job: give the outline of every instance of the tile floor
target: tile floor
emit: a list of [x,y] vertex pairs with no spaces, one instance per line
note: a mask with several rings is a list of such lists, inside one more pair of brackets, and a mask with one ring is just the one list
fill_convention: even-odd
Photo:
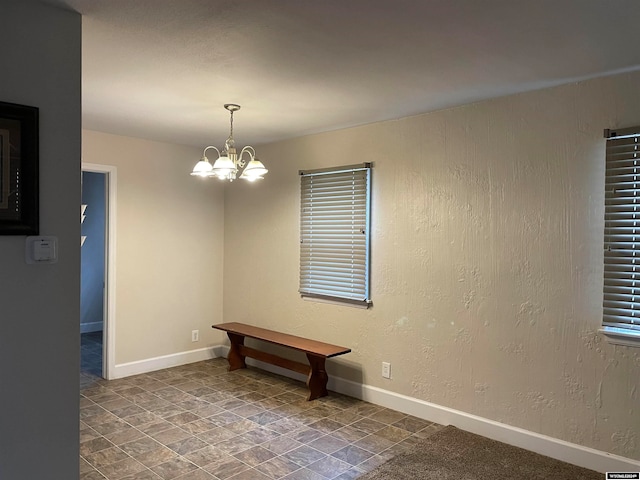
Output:
[[441,426],[391,410],[331,392],[329,396],[310,402],[305,401],[306,386],[299,382],[255,369],[228,372],[226,359],[216,359],[106,382],[87,369],[81,373],[81,394],[80,471],[82,480],[105,479],[255,480],[268,479],[341,480],[354,479],[441,428]]
[[87,374],[100,377],[102,373],[102,339],[103,331],[95,332],[81,334],[81,371]]

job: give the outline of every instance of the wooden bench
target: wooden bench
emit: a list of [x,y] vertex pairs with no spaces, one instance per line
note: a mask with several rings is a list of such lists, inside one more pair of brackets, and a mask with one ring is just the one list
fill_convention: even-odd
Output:
[[[245,324],[232,322],[213,325],[212,328],[226,331],[231,343],[228,358],[230,371],[246,367],[245,356],[306,375],[309,392],[308,401],[313,400],[327,395],[327,388],[328,376],[325,369],[325,363],[326,359],[351,352],[351,349],[286,334]],[[309,362],[308,365],[245,346],[244,342],[246,337],[294,349],[305,353]]]

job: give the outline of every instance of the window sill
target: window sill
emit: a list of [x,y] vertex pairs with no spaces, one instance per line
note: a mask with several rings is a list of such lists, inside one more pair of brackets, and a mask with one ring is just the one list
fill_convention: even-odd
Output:
[[359,302],[357,303],[346,300],[333,299],[313,296],[301,295],[302,300],[318,303],[322,303],[350,307],[362,309],[367,309],[371,307],[372,303]]
[[608,342],[612,344],[640,348],[640,331],[633,331],[628,329],[606,326],[598,330],[606,337]]

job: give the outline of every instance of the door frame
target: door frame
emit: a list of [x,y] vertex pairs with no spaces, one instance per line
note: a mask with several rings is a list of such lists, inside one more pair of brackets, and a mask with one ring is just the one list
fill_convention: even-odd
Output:
[[113,379],[115,374],[116,304],[116,224],[117,186],[117,170],[116,166],[88,163],[82,162],[81,167],[82,171],[105,174],[105,192],[106,196],[105,209],[105,268],[103,310],[103,377],[108,380]]

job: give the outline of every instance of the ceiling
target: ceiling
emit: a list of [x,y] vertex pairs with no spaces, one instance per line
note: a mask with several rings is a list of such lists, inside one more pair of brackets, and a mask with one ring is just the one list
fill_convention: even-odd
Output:
[[234,115],[234,136],[239,146],[263,143],[416,114],[612,73],[640,69],[640,0],[40,0],[57,7],[75,10],[83,15],[83,128],[200,147],[211,144],[221,147],[228,134],[229,118],[223,103],[239,103],[243,109]]

